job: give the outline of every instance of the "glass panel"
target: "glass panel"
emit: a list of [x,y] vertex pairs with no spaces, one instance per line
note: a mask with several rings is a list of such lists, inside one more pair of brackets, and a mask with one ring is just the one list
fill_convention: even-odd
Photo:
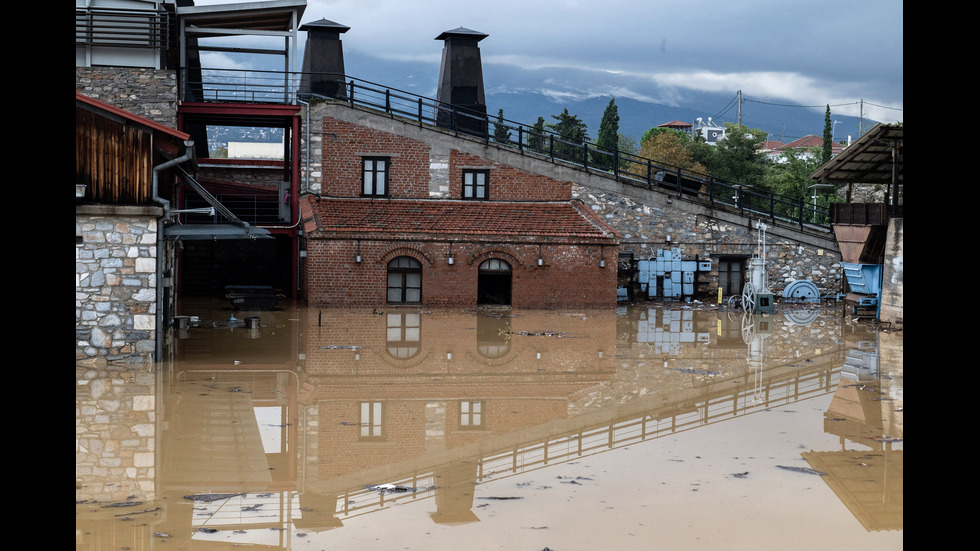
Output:
[[420,302],[420,289],[406,289],[406,299],[405,297],[406,302]]
[[409,272],[405,274],[406,278],[406,287],[412,288],[416,288],[420,287],[420,282],[421,274]]
[[420,328],[414,328],[410,327],[405,329],[405,333],[404,338],[405,341],[420,341]]
[[361,406],[360,432],[361,436],[370,436],[370,403],[362,403]]
[[397,272],[393,273],[388,273],[388,287],[401,287],[402,281],[402,274]]
[[393,289],[389,289],[387,294],[387,298],[388,302],[401,302],[401,288],[395,288]]

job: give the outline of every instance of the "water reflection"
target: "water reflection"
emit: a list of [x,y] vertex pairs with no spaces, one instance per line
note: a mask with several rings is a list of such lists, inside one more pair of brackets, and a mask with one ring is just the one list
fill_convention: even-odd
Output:
[[146,548],[163,539],[184,550],[209,542],[244,543],[281,548],[399,503],[432,499],[431,523],[466,524],[481,520],[474,500],[479,485],[820,396],[832,396],[824,421],[824,432],[840,437],[840,449],[809,451],[801,455],[868,531],[902,529],[901,355],[837,313],[806,310],[754,317],[728,311],[626,307],[608,311],[514,311],[324,310],[301,308],[242,314],[217,303],[185,304],[191,321],[171,336],[168,360],[145,370],[77,368],[76,521],[78,549]]

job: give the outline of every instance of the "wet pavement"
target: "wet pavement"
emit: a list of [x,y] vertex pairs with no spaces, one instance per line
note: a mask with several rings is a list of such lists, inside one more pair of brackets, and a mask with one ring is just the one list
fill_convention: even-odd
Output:
[[249,548],[303,550],[453,550],[814,549],[894,550],[903,548],[903,335],[854,318],[843,307],[780,303],[771,315],[750,315],[702,304],[629,305],[605,311],[557,311],[281,308],[274,311],[240,312],[223,303],[185,301],[180,308],[189,321],[168,339],[166,359],[154,365],[107,367],[76,365],[76,550]]

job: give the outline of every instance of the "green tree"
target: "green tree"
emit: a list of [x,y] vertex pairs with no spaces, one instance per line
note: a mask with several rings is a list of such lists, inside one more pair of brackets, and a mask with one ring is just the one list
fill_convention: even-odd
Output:
[[632,136],[627,135],[620,133],[618,136],[618,148],[622,154],[635,155],[639,148],[636,139]]
[[756,129],[749,129],[744,126],[731,123],[725,123],[726,130],[724,138],[714,146],[705,146],[714,148],[714,152],[707,157],[705,165],[713,176],[738,184],[766,190],[764,176],[766,171],[767,159],[760,149],[761,144],[765,141],[766,135],[764,131]]
[[511,132],[505,124],[503,114],[503,109],[499,109],[497,119],[494,130],[494,141],[504,144],[508,144],[511,143]]
[[612,98],[605,109],[601,119],[596,144],[599,150],[592,153],[591,163],[596,166],[608,169],[612,168],[615,159],[613,151],[618,149],[619,141],[619,124],[620,118],[618,114],[618,108],[615,104],[615,98]]
[[832,127],[830,106],[829,103],[826,107],[825,120],[825,124],[823,134],[823,139],[821,157],[821,164],[828,162],[831,158],[832,154],[833,128]]
[[559,140],[554,142],[554,156],[577,162],[584,162],[582,145],[587,139],[587,125],[575,116],[570,114],[566,107],[560,115],[551,115],[557,122],[547,126],[558,135]]
[[794,201],[794,205],[780,204],[776,207],[777,213],[795,218],[801,214],[804,220],[820,223],[828,223],[825,215],[817,214],[817,210],[823,211],[827,209],[830,203],[844,201],[836,196],[832,187],[825,187],[809,177],[822,163],[819,158],[820,149],[814,147],[812,151],[802,150],[786,150],[778,161],[769,164],[765,174],[766,187],[773,193]]
[[531,126],[527,141],[527,146],[530,150],[538,152],[545,152],[545,146],[546,126],[544,117],[538,117],[538,118],[535,124]]
[[[641,144],[645,142],[655,136],[662,133],[669,132],[677,132],[677,130],[670,128],[657,127],[653,127],[643,133],[641,137],[640,142]],[[687,133],[681,133],[686,137],[687,137]]]

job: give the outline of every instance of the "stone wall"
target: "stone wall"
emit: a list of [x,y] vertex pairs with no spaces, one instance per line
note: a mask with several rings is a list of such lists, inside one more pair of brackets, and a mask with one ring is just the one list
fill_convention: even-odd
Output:
[[888,227],[885,248],[885,254],[882,278],[882,301],[879,319],[895,324],[899,327],[903,327],[904,307],[903,309],[904,271],[903,267],[904,245],[903,218],[890,218]]
[[[758,253],[758,230],[704,214],[695,214],[668,199],[661,204],[586,186],[573,185],[573,196],[580,199],[622,236],[619,253],[632,253],[636,261],[654,258],[658,249],[682,248],[685,259],[711,260],[713,270],[703,277],[699,298],[712,298],[717,295],[718,281],[718,259],[723,256],[748,257]],[[834,295],[841,289],[843,275],[839,266],[840,256],[836,250],[779,236],[769,231],[766,236],[766,255],[768,262],[768,282],[773,293],[778,297],[787,284],[796,280],[812,280],[822,295]]]
[[158,208],[119,208],[77,207],[76,212],[76,361],[85,360],[138,362],[147,360],[155,350],[156,328]]
[[156,482],[157,476],[155,455],[156,445],[156,374],[152,371],[133,371],[98,368],[88,368],[76,365],[76,502],[99,501],[151,500],[156,498],[157,489]]
[[76,91],[86,96],[106,103],[134,114],[173,128],[177,127],[177,76],[175,70],[159,70],[143,68],[100,67],[76,67]]

